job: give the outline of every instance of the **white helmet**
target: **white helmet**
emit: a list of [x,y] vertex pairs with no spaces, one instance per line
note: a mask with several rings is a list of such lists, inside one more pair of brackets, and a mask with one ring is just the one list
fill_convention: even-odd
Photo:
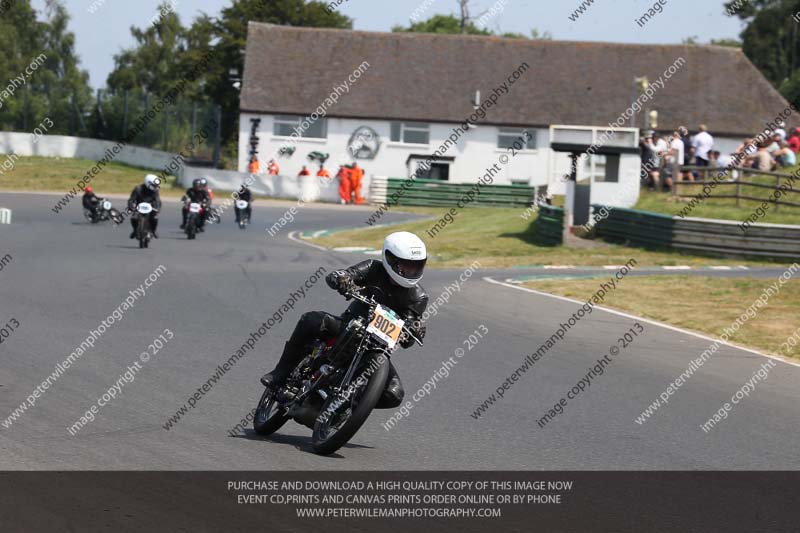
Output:
[[159,188],[160,184],[160,178],[153,174],[149,174],[145,176],[144,184],[151,190],[155,190]]
[[382,258],[383,266],[394,282],[403,287],[410,288],[416,286],[423,275],[424,268],[427,261],[427,251],[424,242],[415,234],[408,232],[396,232],[388,235],[384,240]]

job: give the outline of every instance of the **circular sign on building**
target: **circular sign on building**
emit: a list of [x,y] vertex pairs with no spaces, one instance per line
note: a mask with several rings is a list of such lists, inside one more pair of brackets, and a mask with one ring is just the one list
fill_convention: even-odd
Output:
[[374,159],[377,155],[380,148],[380,139],[376,131],[370,127],[366,126],[361,126],[354,131],[348,143],[348,151],[353,159]]

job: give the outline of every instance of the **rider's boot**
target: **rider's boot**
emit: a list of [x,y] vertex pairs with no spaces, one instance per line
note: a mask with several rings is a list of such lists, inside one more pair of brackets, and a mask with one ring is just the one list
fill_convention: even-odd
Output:
[[378,409],[389,409],[397,407],[401,405],[404,397],[404,390],[398,374],[394,366],[390,364],[389,374],[385,388],[375,408]]
[[157,239],[159,238],[157,232],[158,223],[158,219],[156,218],[152,218],[151,221],[151,232],[153,237]]
[[303,358],[306,346],[290,342],[286,342],[282,355],[275,369],[261,378],[261,383],[266,387],[273,389],[280,387],[292,371]]

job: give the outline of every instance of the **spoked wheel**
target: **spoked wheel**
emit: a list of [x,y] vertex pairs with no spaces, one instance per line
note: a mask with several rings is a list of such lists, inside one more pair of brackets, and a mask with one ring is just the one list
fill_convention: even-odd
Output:
[[257,406],[253,422],[253,427],[257,434],[264,436],[270,435],[282,427],[289,419],[285,412],[276,401],[274,395],[271,390],[267,388],[262,395]]
[[143,248],[148,248],[149,244],[149,229],[147,221],[144,216],[140,216],[137,229],[137,236],[139,240],[140,249]]
[[109,211],[109,215],[111,219],[114,223],[118,225],[122,223],[124,220],[124,218],[121,213],[117,210],[113,208]]
[[[365,422],[378,402],[384,390],[389,372],[389,362],[387,358],[381,365],[370,377],[366,385],[356,390],[350,398],[343,399],[341,395],[330,395],[323,406],[314,428],[312,445],[315,452],[324,455],[332,454],[348,442]],[[362,374],[358,372],[356,380]]]

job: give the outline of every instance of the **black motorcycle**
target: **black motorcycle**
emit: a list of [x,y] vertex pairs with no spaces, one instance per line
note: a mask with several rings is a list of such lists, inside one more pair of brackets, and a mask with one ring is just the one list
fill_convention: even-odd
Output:
[[416,337],[394,311],[378,303],[375,298],[381,289],[371,288],[350,291],[347,296],[365,304],[369,311],[366,317],[355,317],[351,319],[337,339],[327,342],[316,340],[311,351],[291,373],[282,387],[275,391],[267,388],[259,400],[254,417],[254,430],[261,435],[271,435],[291,419],[313,430],[312,447],[316,453],[325,455],[334,453],[351,439],[365,422],[381,397],[388,379],[390,358],[403,336],[407,335],[421,346],[423,342]]
[[189,202],[187,206],[188,211],[186,223],[185,232],[189,240],[195,239],[201,224],[204,208],[202,204],[194,202]]
[[150,217],[157,212],[150,203],[142,202],[136,206],[137,218],[136,237],[139,242],[139,248],[148,248],[150,240],[152,239],[152,232],[150,222]]
[[249,205],[250,205],[248,201],[240,199],[236,201],[235,205],[239,220],[239,228],[244,230],[246,226],[250,224],[250,218],[248,214],[248,209]]
[[84,215],[88,222],[93,223],[93,224],[110,220],[117,224],[121,224],[124,220],[123,215],[116,209],[115,209],[110,201],[103,198],[98,198],[98,203],[96,207],[96,214],[94,217],[90,209],[84,209]]

